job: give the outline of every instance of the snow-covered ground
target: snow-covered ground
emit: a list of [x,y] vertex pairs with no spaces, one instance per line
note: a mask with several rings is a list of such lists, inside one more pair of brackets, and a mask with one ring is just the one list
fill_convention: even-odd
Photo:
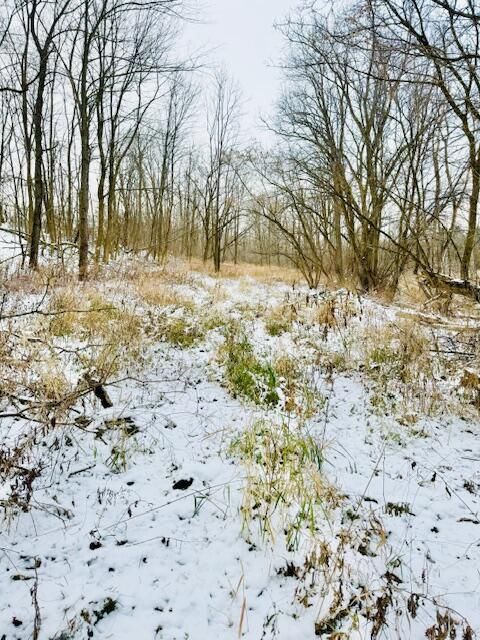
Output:
[[[4,466],[0,501],[5,515],[0,534],[0,638],[7,640],[82,638],[192,640],[246,638],[292,640],[320,637],[375,638],[472,638],[480,632],[480,423],[472,406],[460,411],[462,397],[458,387],[464,363],[451,363],[450,375],[434,370],[435,390],[426,377],[424,398],[400,379],[387,381],[373,373],[394,359],[383,351],[372,362],[362,362],[362,341],[375,342],[383,327],[403,322],[404,311],[342,292],[316,294],[281,283],[264,284],[251,279],[219,280],[200,274],[173,271],[167,283],[152,276],[148,292],[165,287],[178,304],[162,304],[141,296],[133,280],[108,278],[96,285],[104,298],[139,318],[143,338],[139,354],[111,377],[118,381],[107,388],[114,406],[104,409],[92,393],[81,397],[53,423],[49,414],[30,422],[21,412],[28,400],[6,391],[0,409],[0,461]],[[250,466],[232,450],[232,444],[260,420],[274,426],[286,422],[292,430],[302,427],[322,452],[321,478],[325,478],[325,504],[315,504],[313,527],[300,531],[298,545],[288,547],[282,525],[288,516],[273,508],[274,535],[260,535],[255,517],[247,523],[241,513],[250,474],[263,472],[253,459]],[[283,387],[278,389],[280,401],[274,408],[254,403],[228,391],[220,349],[225,342],[224,323],[234,321],[245,333],[259,359],[270,363],[281,357],[293,359],[320,401],[302,420],[286,409]],[[58,359],[68,382],[76,385],[85,363],[77,354],[87,348],[85,336],[51,336],[48,348],[33,341],[45,339],[48,317],[35,315],[2,322],[0,331],[14,351],[25,355],[32,344]],[[158,336],[153,329],[157,318],[187,318],[194,329],[204,316],[216,316],[215,322],[191,345],[180,347]],[[266,318],[273,308],[293,314],[291,325],[277,336],[266,332]],[[12,294],[9,310],[34,307],[43,299],[40,291]],[[325,300],[332,300],[333,318],[314,319]],[[419,404],[425,401],[437,407],[423,415]],[[14,455],[30,437],[29,453]],[[445,329],[436,339],[450,339],[452,333]],[[80,310],[84,296],[74,288]]]

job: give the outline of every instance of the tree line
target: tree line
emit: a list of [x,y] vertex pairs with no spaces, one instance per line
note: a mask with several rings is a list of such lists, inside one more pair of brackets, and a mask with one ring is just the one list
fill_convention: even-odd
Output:
[[[197,82],[198,61],[180,59],[176,40],[189,9],[179,0],[8,0],[0,15],[0,216],[26,240],[29,267],[38,268],[40,248],[76,247],[80,279],[87,278],[89,262],[107,261],[125,251],[140,252],[162,262],[172,253],[211,261],[218,272],[224,260],[293,263],[313,287],[323,278],[355,282],[363,290],[387,289],[394,293],[404,272],[412,270],[433,285],[479,297],[476,282],[478,261],[478,209],[480,193],[480,15],[474,0],[361,0],[328,6],[318,2],[300,8],[279,26],[286,44],[283,93],[278,99],[276,114],[268,123],[270,144],[246,143],[240,127],[241,96],[234,82],[224,72],[213,72],[206,91]],[[194,131],[199,111],[205,114],[201,141]]]

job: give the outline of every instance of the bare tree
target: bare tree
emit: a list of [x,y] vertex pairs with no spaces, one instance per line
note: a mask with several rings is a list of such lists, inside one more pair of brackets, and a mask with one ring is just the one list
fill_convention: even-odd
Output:
[[451,112],[456,118],[467,145],[468,169],[470,177],[467,231],[461,261],[461,278],[469,279],[472,254],[476,240],[477,223],[480,192],[480,139],[479,135],[480,113],[480,75],[478,69],[478,62],[480,55],[480,26],[475,3],[470,1],[460,4],[455,0],[387,0],[383,2],[371,2],[376,17],[375,28],[379,36],[393,46],[405,52],[414,59],[421,57],[430,62],[427,74],[423,65],[421,77],[417,72],[417,66],[412,64],[408,77],[410,81],[434,85],[442,94]]
[[235,151],[238,145],[238,122],[240,99],[239,91],[225,73],[221,72],[215,75],[213,93],[209,106],[208,115],[208,159],[207,172],[205,184],[204,211],[204,219],[206,234],[206,249],[204,256],[206,260],[211,238],[214,268],[216,272],[220,271],[222,259],[223,244],[227,227],[232,221],[231,194],[236,177],[236,169],[234,163]]
[[44,189],[43,166],[44,152],[43,143],[45,122],[44,117],[44,111],[45,93],[49,64],[56,40],[67,27],[63,21],[70,16],[75,7],[74,0],[64,0],[53,5],[45,0],[28,0],[26,4],[27,11],[26,18],[28,22],[27,30],[31,37],[36,51],[38,68],[35,86],[35,98],[32,117],[32,122],[34,145],[34,197],[30,247],[30,268],[37,268],[42,224],[42,215],[44,203]]

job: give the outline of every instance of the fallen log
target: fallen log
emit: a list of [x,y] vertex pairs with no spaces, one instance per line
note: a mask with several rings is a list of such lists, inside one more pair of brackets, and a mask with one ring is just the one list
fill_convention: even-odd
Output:
[[480,302],[480,286],[468,280],[452,278],[446,275],[425,270],[424,272],[426,276],[427,281],[434,287],[452,294],[461,295],[470,298],[477,302]]

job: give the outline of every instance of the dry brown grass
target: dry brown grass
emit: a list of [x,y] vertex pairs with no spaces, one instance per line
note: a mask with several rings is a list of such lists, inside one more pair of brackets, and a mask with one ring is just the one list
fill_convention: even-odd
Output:
[[272,307],[265,313],[264,320],[266,330],[269,335],[276,336],[280,335],[291,330],[294,322],[297,318],[297,311],[294,305],[284,303]]
[[211,298],[210,303],[215,304],[223,302],[229,299],[229,294],[228,290],[222,280],[218,280],[211,284],[207,282],[203,284],[204,289],[209,292]]
[[2,280],[2,285],[8,293],[25,295],[40,294],[46,291],[52,291],[57,287],[78,286],[78,276],[74,273],[67,272],[64,268],[59,265],[52,265],[40,268],[36,271],[22,272],[18,272]]
[[337,302],[334,298],[330,300],[327,300],[319,304],[315,311],[315,321],[322,325],[329,327],[333,327],[337,324],[336,313]]
[[172,285],[167,283],[156,274],[154,276],[141,278],[135,282],[135,290],[139,297],[149,305],[163,307],[180,307],[193,310],[195,306],[193,301],[182,295]]
[[457,392],[464,402],[473,405],[477,410],[480,409],[480,376],[478,372],[465,368],[463,372],[458,385]]
[[3,285],[8,293],[25,295],[40,294],[45,288],[45,284],[39,277],[37,273],[34,272],[26,274],[17,274],[12,278],[3,281]]
[[370,400],[373,407],[382,414],[393,413],[401,423],[414,424],[420,416],[434,416],[446,410],[454,410],[451,399],[445,395],[439,380],[443,365],[439,358],[432,353],[432,340],[415,320],[400,320],[380,326],[367,327],[358,337],[359,361],[362,365],[364,373],[371,382],[371,391]]
[[80,296],[77,288],[71,287],[56,289],[49,301],[47,311],[52,314],[49,327],[51,333],[58,336],[67,335],[77,335],[84,334],[103,335],[108,331],[107,327],[110,320],[116,318],[119,312],[111,303],[94,288],[83,287]]
[[125,368],[134,364],[140,366],[144,359],[142,343],[146,340],[141,317],[132,310],[117,307],[92,287],[83,287],[80,301],[74,289],[69,287],[56,290],[49,301],[48,309],[52,316],[40,317],[36,334],[48,345],[53,337],[71,336],[84,342],[82,349],[77,352],[77,363],[83,371],[88,371],[102,380],[107,380]]
[[299,271],[291,267],[271,265],[259,265],[243,263],[238,264],[226,263],[222,264],[220,273],[215,273],[211,262],[204,263],[200,260],[196,259],[192,259],[187,266],[192,270],[222,279],[239,279],[248,277],[264,283],[284,282],[290,285],[303,283],[303,277]]
[[55,404],[57,416],[62,409],[66,411],[67,407],[62,407],[62,400],[74,391],[72,384],[67,378],[64,372],[62,362],[52,355],[45,359],[34,371],[34,379],[31,386],[31,391],[36,398],[40,398],[42,402],[47,404],[51,403]]

